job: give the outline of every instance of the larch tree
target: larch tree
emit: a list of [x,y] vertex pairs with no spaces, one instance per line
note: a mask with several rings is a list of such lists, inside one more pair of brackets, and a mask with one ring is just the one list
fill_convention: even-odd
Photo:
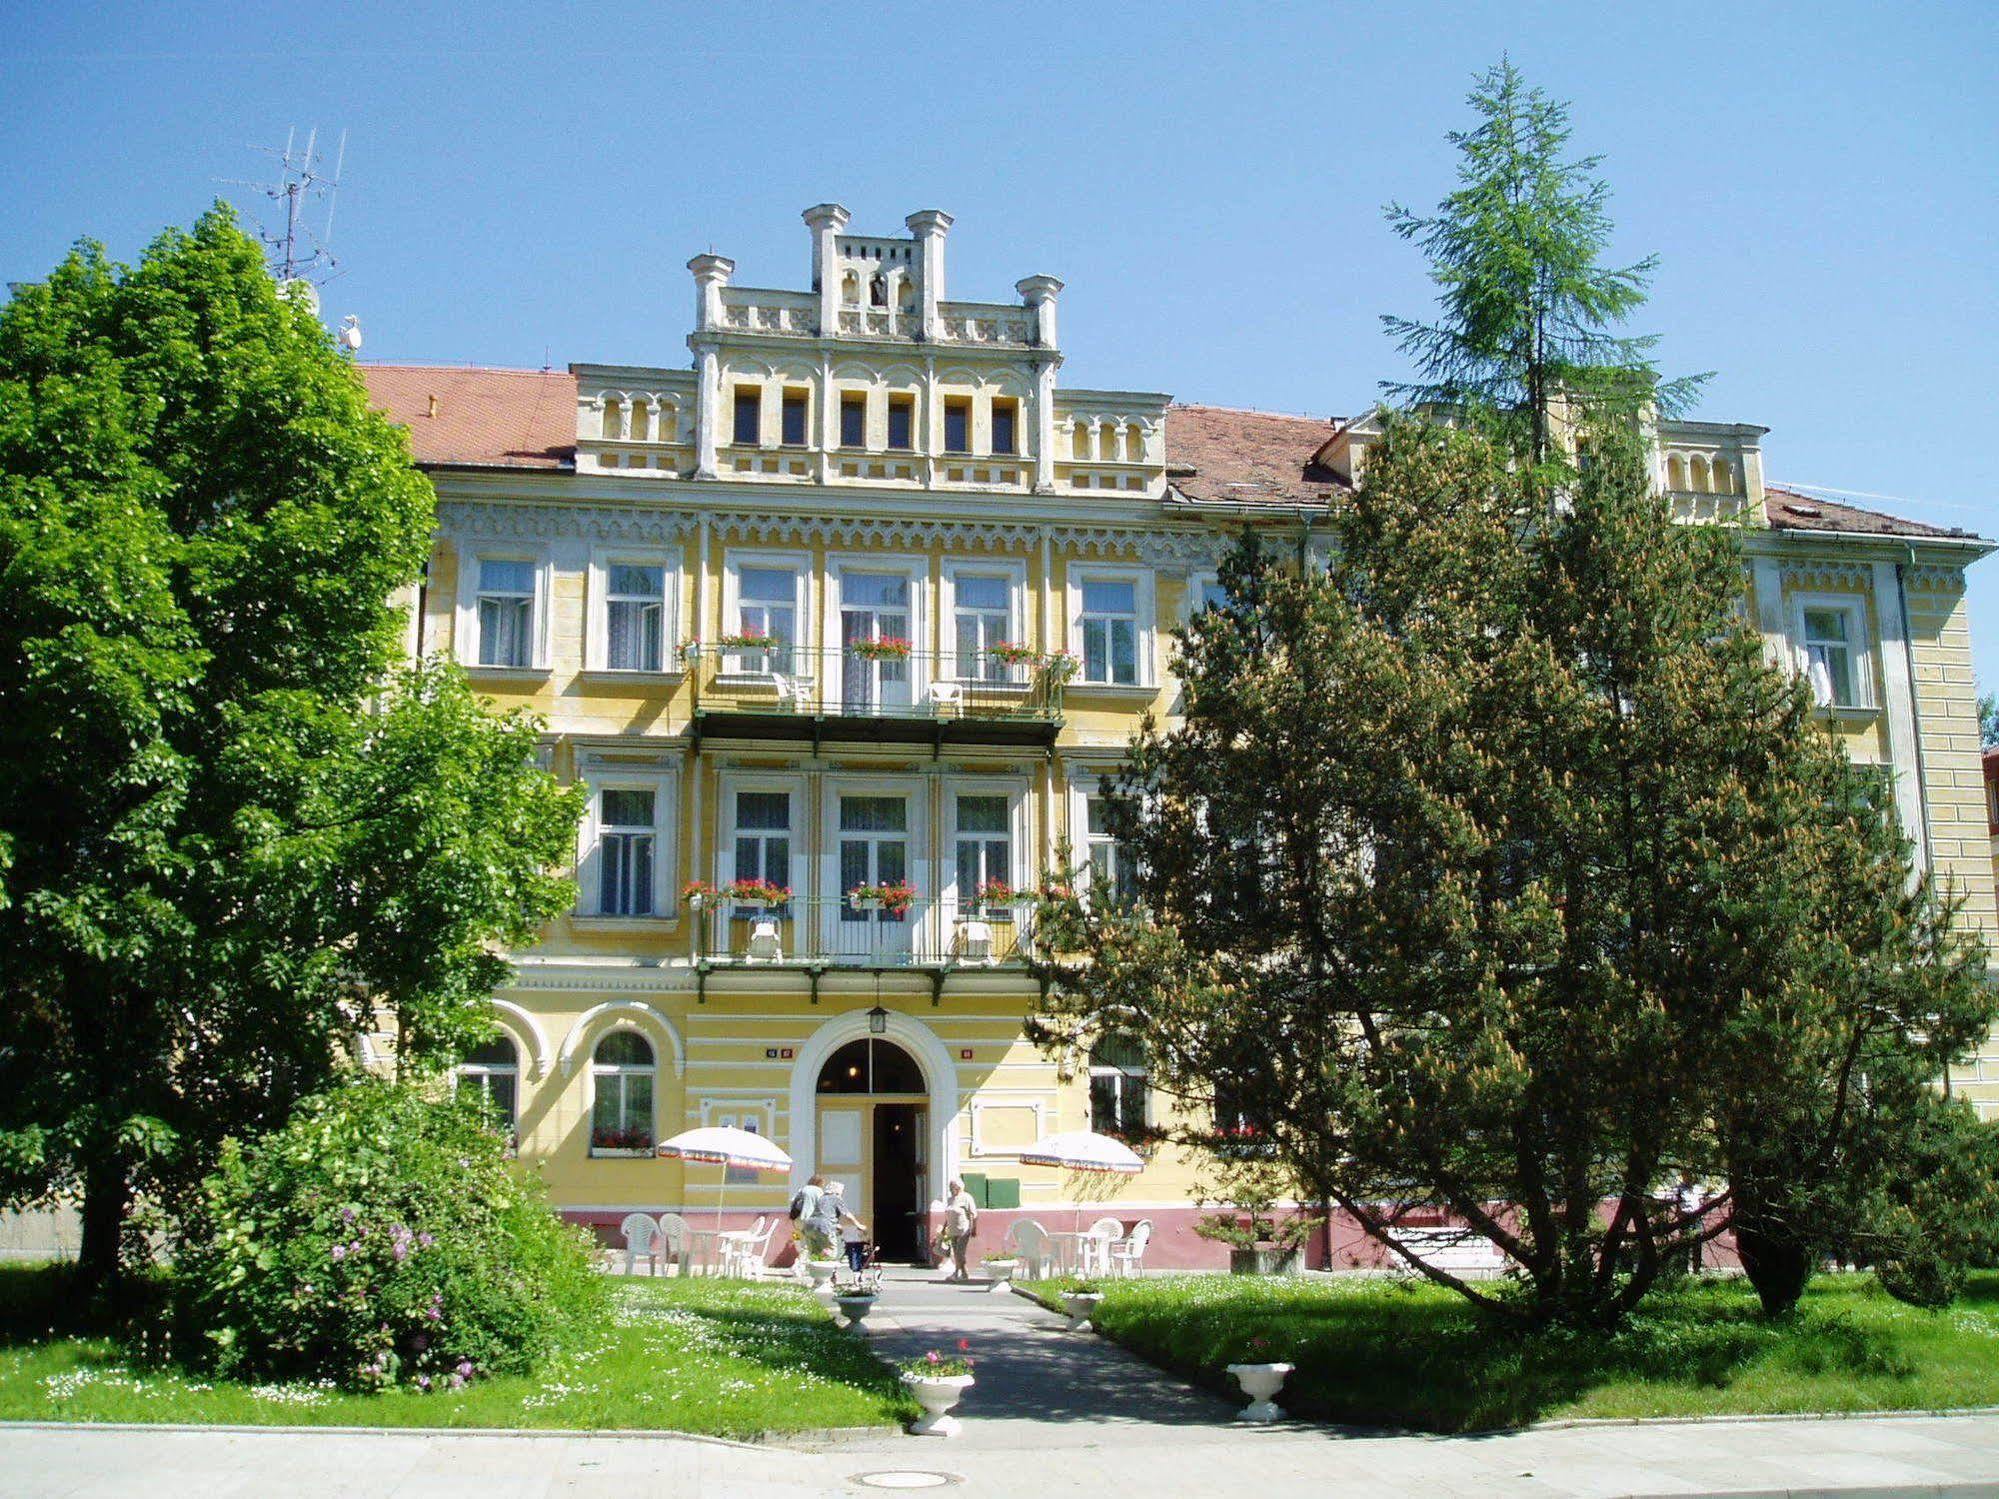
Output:
[[399,666],[402,615],[390,600],[419,575],[434,524],[434,497],[397,428],[369,408],[360,380],[307,308],[274,285],[257,246],[219,206],[188,231],[168,230],[128,269],[85,244],[0,313],[0,899],[0,1201],[81,1200],[85,1282],[106,1284],[130,1243],[135,1194],[169,1210],[225,1138],[279,1126],[296,1100],[330,1081],[348,1038],[394,1011],[418,1066],[443,1058],[488,1025],[482,998],[505,969],[493,947],[525,940],[564,903],[578,801],[535,765],[536,724],[488,714],[451,668]]

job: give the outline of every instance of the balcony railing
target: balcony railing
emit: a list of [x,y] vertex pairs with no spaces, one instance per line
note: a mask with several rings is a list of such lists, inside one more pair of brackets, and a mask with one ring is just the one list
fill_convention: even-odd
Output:
[[911,966],[977,968],[1023,963],[1032,952],[1034,902],[1025,898],[996,902],[961,902],[954,898],[917,898],[901,909],[863,909],[850,897],[795,897],[775,907],[739,904],[718,895],[700,917],[701,958],[714,964],[880,968]]
[[1011,655],[1005,659],[982,651],[885,653],[871,642],[830,649],[774,643],[767,645],[692,645],[686,651],[694,684],[693,710],[704,732],[715,736],[1048,744],[1061,725],[1066,659]]

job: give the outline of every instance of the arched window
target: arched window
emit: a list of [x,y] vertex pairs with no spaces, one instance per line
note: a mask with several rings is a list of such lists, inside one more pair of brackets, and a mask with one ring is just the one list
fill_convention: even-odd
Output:
[[1079,421],[1074,424],[1072,440],[1072,455],[1076,461],[1089,461],[1091,457],[1091,440],[1089,424]]
[[913,282],[910,278],[904,276],[899,279],[897,290],[897,303],[899,310],[907,313],[915,308],[915,292]]
[[495,1125],[513,1141],[518,1117],[518,1089],[519,1067],[518,1052],[512,1040],[503,1034],[468,1051],[457,1069],[457,1085],[461,1091],[473,1093],[482,1099]]
[[627,433],[628,438],[637,441],[647,441],[650,437],[651,411],[648,402],[634,398],[630,406]]
[[888,304],[887,283],[885,276],[878,273],[870,279],[870,306],[877,308],[886,308]]
[[1736,491],[1733,466],[1729,459],[1719,456],[1713,463],[1712,474],[1714,492],[1721,495],[1733,495]]
[[1130,1036],[1108,1035],[1099,1040],[1090,1053],[1091,1128],[1100,1133],[1116,1136],[1129,1136],[1143,1132],[1146,1122],[1147,1071],[1143,1049]]
[[1687,467],[1684,458],[1677,454],[1669,457],[1667,463],[1667,488],[1672,491],[1684,493],[1687,489]]
[[622,401],[615,397],[606,399],[603,406],[602,435],[605,439],[616,440],[621,439],[625,436],[624,419],[624,407]]
[[1144,461],[1145,439],[1143,429],[1138,423],[1129,423],[1125,429],[1125,457],[1127,462],[1138,463]]
[[821,1070],[816,1091],[822,1094],[923,1094],[927,1092],[921,1070],[910,1055],[893,1042],[868,1035],[837,1048]]
[[653,1146],[655,1081],[657,1071],[654,1050],[645,1038],[632,1031],[618,1030],[603,1037],[593,1053],[592,1076],[594,1090],[591,1135],[591,1154],[649,1153]]
[[842,276],[842,303],[847,306],[858,306],[860,299],[860,282],[856,272],[849,270]]
[[1710,480],[1708,463],[1705,457],[1697,455],[1691,460],[1691,492],[1703,494],[1710,492]]

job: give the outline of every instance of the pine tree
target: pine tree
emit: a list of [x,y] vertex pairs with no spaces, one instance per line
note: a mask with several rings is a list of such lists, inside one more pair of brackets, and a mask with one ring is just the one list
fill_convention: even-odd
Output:
[[1384,382],[1384,392],[1398,402],[1432,405],[1495,422],[1513,447],[1542,465],[1562,456],[1556,430],[1561,421],[1634,414],[1647,406],[1668,411],[1690,399],[1704,376],[1661,382],[1651,362],[1654,336],[1621,336],[1610,331],[1642,305],[1657,259],[1649,256],[1621,268],[1599,263],[1612,235],[1607,185],[1596,173],[1602,157],[1563,158],[1571,133],[1568,105],[1551,100],[1505,60],[1479,78],[1468,101],[1481,119],[1477,127],[1448,135],[1460,153],[1457,188],[1427,217],[1394,203],[1386,211],[1395,232],[1423,249],[1440,292],[1441,316],[1435,323],[1384,315],[1384,324],[1418,372],[1411,382]]
[[1841,1099],[1863,1057],[1930,1079],[1981,1034],[1995,1012],[1976,945],[1959,939],[1868,801],[1872,785],[1815,726],[1803,687],[1769,667],[1739,611],[1744,575],[1730,532],[1673,524],[1628,429],[1603,431],[1562,515],[1547,518],[1513,454],[1484,434],[1395,419],[1358,493],[1333,502],[1328,570],[1300,572],[1246,544],[1223,570],[1231,602],[1196,618],[1179,653],[1185,721],[1141,737],[1112,813],[1140,868],[1137,906],[1067,897],[1047,904],[1051,1043],[1117,1027],[1145,1045],[1157,1083],[1223,1120],[1179,1133],[1220,1153],[1242,1149],[1238,1120],[1277,1164],[1384,1240],[1414,1211],[1442,1209],[1498,1244],[1522,1271],[1524,1291],[1466,1281],[1408,1248],[1393,1252],[1498,1315],[1599,1327],[1618,1321],[1726,1217],[1728,1191],[1697,1215],[1675,1193],[1680,1181],[1729,1181],[1759,1137],[1832,1158],[1850,1153],[1858,1116]]

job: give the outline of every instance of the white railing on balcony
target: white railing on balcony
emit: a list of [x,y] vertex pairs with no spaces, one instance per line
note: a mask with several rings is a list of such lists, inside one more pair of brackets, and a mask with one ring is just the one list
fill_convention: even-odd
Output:
[[1035,902],[1027,896],[992,902],[961,901],[956,897],[915,898],[896,910],[864,906],[853,897],[794,897],[776,906],[732,902],[725,893],[713,897],[700,922],[701,950],[696,956],[714,964],[817,965],[855,967],[944,966],[974,968],[1022,963],[1031,955]]

